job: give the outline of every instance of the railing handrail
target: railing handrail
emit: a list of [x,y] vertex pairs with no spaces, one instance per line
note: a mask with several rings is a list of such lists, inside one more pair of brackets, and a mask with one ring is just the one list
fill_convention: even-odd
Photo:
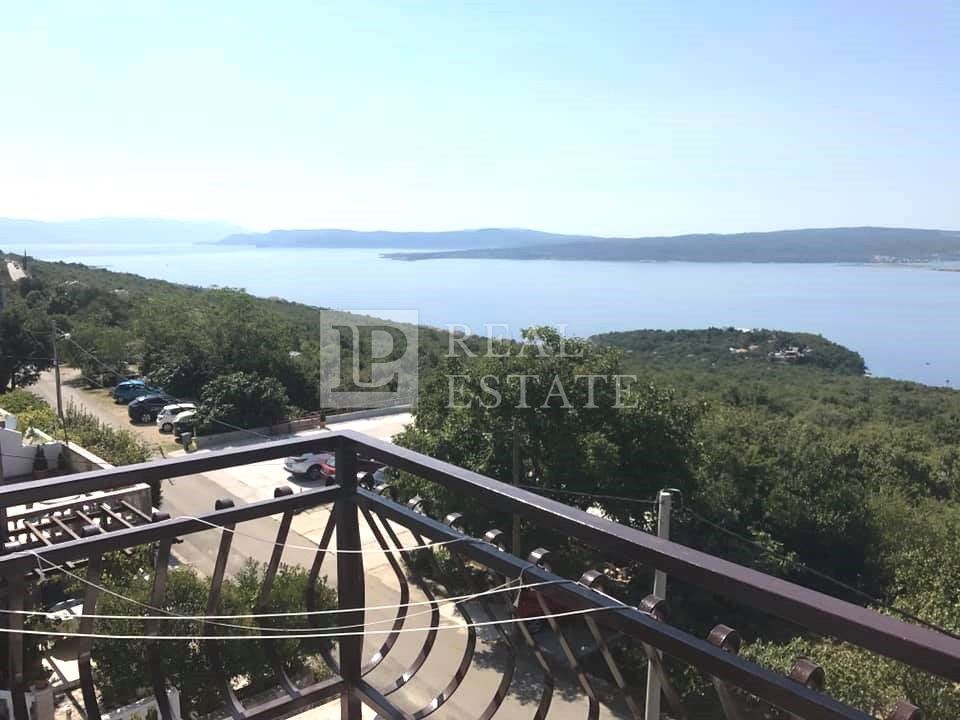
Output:
[[209,451],[198,451],[189,455],[146,462],[0,486],[0,507],[39,502],[52,498],[167,479],[284,457],[291,453],[335,451],[341,433],[328,432],[314,437],[267,441],[237,448]]
[[[708,591],[736,599],[762,611],[782,617],[824,635],[832,636],[951,680],[960,680],[960,640],[921,626],[909,624],[877,612],[610,521],[482,475],[354,431],[344,430],[309,438],[272,441],[235,449],[202,453],[170,459],[0,487],[0,507],[38,501],[53,497],[176,477],[281,457],[293,453],[334,450],[343,442],[380,461],[480,499],[499,510],[520,514],[578,539],[618,559],[639,560]],[[69,560],[79,546],[113,549],[125,538],[152,538],[151,525],[42,548],[42,554]],[[263,511],[264,503],[289,503],[302,508],[316,503],[305,494],[235,508],[237,522],[247,517],[244,513]],[[0,570],[10,560],[0,556]],[[157,538],[165,533],[157,527]]]
[[952,680],[960,680],[960,640],[924,627],[907,623],[875,611],[722,559],[666,539],[616,523],[480,474],[346,429],[340,434],[375,459],[485,501],[498,510],[521,515],[576,538],[619,559],[642,562],[709,591],[741,601],[760,610],[797,623],[823,635],[832,636]]
[[193,517],[180,517],[156,521],[146,524],[45,546],[29,551],[15,551],[0,556],[0,577],[6,577],[12,568],[44,567],[42,561],[59,564],[93,554],[104,553],[159,541],[171,537],[185,536],[262,518],[285,512],[293,512],[333,502],[341,493],[340,486],[329,486],[323,488],[281,496],[209,512]]
[[[546,583],[536,591],[552,596],[572,610],[605,607],[610,611],[590,614],[593,620],[655,647],[671,656],[694,666],[706,673],[722,679],[800,717],[812,719],[825,718],[852,720],[869,720],[869,715],[782,675],[728,652],[667,623],[657,620],[636,608],[627,606],[576,582],[556,583],[557,577],[548,570],[538,567],[485,542],[466,542],[458,545],[457,552],[510,579],[522,578],[527,584]],[[436,541],[447,541],[465,536],[442,523],[366,490],[359,490],[360,501],[375,512],[417,533]]]

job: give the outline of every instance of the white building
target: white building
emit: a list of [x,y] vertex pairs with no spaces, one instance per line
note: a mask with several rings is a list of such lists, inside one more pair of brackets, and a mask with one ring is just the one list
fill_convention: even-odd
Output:
[[64,445],[40,430],[23,428],[27,432],[21,432],[17,427],[16,417],[0,408],[0,449],[4,482],[27,479],[31,476],[37,447],[42,447],[50,470],[55,470]]

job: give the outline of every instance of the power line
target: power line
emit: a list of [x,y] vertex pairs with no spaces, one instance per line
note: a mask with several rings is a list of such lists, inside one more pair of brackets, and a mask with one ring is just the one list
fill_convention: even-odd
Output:
[[[287,548],[315,551],[320,549],[316,546],[305,546],[287,543],[280,543],[219,525],[201,518],[187,515],[181,515],[176,518],[196,521],[222,531],[252,539],[267,544]],[[465,536],[463,537],[398,548],[399,551],[406,552],[435,548],[460,542],[476,542],[488,544],[486,540]],[[332,554],[379,554],[383,553],[383,548],[371,549],[326,549],[321,551]]]
[[[285,634],[281,633],[261,635],[133,635],[70,632],[0,628],[0,633],[13,634],[24,634],[63,638],[81,638],[110,640],[165,641],[269,640],[282,639],[337,639],[347,636],[391,635],[395,633],[420,632],[435,630],[456,630],[522,623],[532,623],[619,609],[618,606],[608,605],[534,616],[517,617],[468,623],[444,624],[433,626],[384,630],[371,630],[298,633]],[[357,611],[363,608],[343,608],[341,612]],[[643,610],[630,608],[645,614]],[[278,629],[270,628],[274,633]]]
[[[338,611],[318,611],[229,615],[189,616],[170,611],[142,602],[87,579],[51,561],[47,560],[34,551],[26,550],[52,569],[57,569],[85,585],[129,603],[162,614],[158,616],[115,616],[119,618],[140,619],[161,619],[189,621],[201,620],[215,626],[247,630],[264,630],[270,632],[294,632],[302,628],[289,629],[264,627],[219,621],[222,618],[249,618],[291,616],[306,616],[330,614]],[[462,602],[477,597],[515,590],[512,580],[486,592],[446,599],[440,602]],[[572,582],[565,579],[560,579],[527,585],[523,585],[521,576],[519,590],[529,587]],[[0,610],[0,613],[49,616],[47,611],[16,611]],[[415,606],[417,602],[399,605],[381,606],[377,609],[390,609],[394,610],[407,606]],[[85,617],[106,618],[110,616],[94,614]],[[410,617],[427,614],[431,611],[416,613]],[[372,621],[368,624],[378,624],[382,621]],[[358,624],[344,627],[356,628]],[[84,616],[79,614],[72,617],[79,618]],[[418,604],[432,604],[428,602]]]
[[[210,615],[144,615],[85,613],[70,614],[69,620],[88,618],[105,620],[158,621],[209,621],[221,619],[250,619],[317,616],[343,614],[344,610],[339,608],[312,611],[295,611],[271,613],[261,613]],[[483,597],[552,585],[573,582],[566,579],[557,579],[517,586],[517,580],[512,580],[481,592],[432,600],[419,601],[397,604],[366,606],[360,609],[370,612],[379,611],[393,611],[405,608],[439,604],[458,604]],[[12,610],[0,608],[0,613],[10,615],[54,617],[55,613],[49,611],[27,610]],[[311,630],[315,628],[264,628],[271,631],[284,631]],[[393,617],[384,620],[370,621],[364,624],[376,625],[394,621]],[[405,615],[406,619],[432,613],[432,609],[423,612]],[[240,627],[250,629],[259,629],[254,625],[228,625],[232,627]],[[96,584],[90,583],[95,587],[100,588]]]
[[790,557],[777,552],[760,543],[711,521],[687,506],[685,510],[687,514],[702,523],[740,541],[758,549],[782,562],[857,595],[872,604],[882,607],[907,619],[935,630],[960,641],[960,635],[952,631],[899,608],[869,594],[862,590],[807,565],[795,557]]
[[[64,338],[90,357],[106,370],[115,374],[124,381],[128,381],[131,379],[124,375],[116,372],[116,368],[112,368],[90,351],[83,347],[69,335],[63,335]],[[211,416],[210,420],[229,428],[239,431],[246,432],[255,436],[270,439],[270,436],[256,431],[230,424],[217,417]],[[171,395],[169,396],[176,402],[184,402],[183,400]],[[98,382],[97,384],[104,388],[107,387]]]

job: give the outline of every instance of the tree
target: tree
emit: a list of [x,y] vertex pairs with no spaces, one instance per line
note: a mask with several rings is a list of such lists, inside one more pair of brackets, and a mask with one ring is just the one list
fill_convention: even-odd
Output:
[[63,360],[79,369],[90,385],[95,386],[111,385],[128,375],[130,362],[133,351],[130,333],[121,328],[89,323],[83,323],[74,327],[69,335],[74,342],[63,343]]
[[202,422],[213,427],[218,431],[230,430],[232,425],[247,428],[274,424],[286,418],[290,412],[288,397],[281,383],[273,377],[262,377],[256,373],[234,372],[216,378],[207,383],[202,390],[200,412]]
[[[525,330],[523,343],[495,342],[486,353],[471,358],[464,352],[441,359],[439,366],[422,381],[414,424],[396,440],[404,446],[508,482],[512,480],[514,427],[520,439],[524,482],[552,489],[651,498],[660,487],[685,485],[693,453],[692,431],[697,412],[693,407],[676,401],[668,390],[622,377],[620,352],[578,339],[564,338],[550,327]],[[636,507],[626,503],[568,496],[561,499],[582,507],[599,504],[609,516],[627,523],[640,523]],[[435,485],[406,478],[407,491],[426,493],[439,505],[437,511],[464,509]]]
[[[222,707],[221,694],[210,686],[215,674],[208,665],[203,642],[162,641],[160,645],[162,666],[169,681],[181,690],[182,715],[205,714]],[[150,672],[142,645],[120,640],[96,639],[92,653],[97,665],[97,683],[106,705],[116,706],[126,704],[144,695]],[[284,614],[306,611],[308,572],[302,567],[281,565],[262,612],[279,615],[271,618],[238,618],[227,622],[245,626],[313,630],[313,625],[305,616]],[[231,678],[244,678],[244,695],[256,694],[276,685],[272,665],[262,642],[227,641],[220,646],[225,673]],[[131,557],[119,552],[105,556],[103,584],[118,594],[149,603],[152,578],[152,551],[139,547]],[[172,614],[197,616],[205,613],[211,580],[198,574],[193,568],[179,566],[169,569],[163,610]],[[221,590],[220,614],[248,614],[253,612],[264,575],[264,566],[249,559],[238,574],[224,580]],[[293,676],[318,664],[309,661],[319,650],[319,639],[275,640],[274,647],[284,669]],[[188,636],[198,634],[199,623],[191,620],[174,620],[161,623],[162,634]],[[118,619],[98,619],[95,626],[97,634],[129,634],[137,624]],[[133,614],[129,603],[114,595],[103,594],[98,609],[101,614]],[[316,586],[316,609],[327,610],[336,608],[336,593],[321,579]],[[209,634],[244,634],[244,629],[208,626]],[[332,614],[320,615],[316,624],[321,628],[331,623]],[[74,582],[71,588],[77,592],[81,588]]]
[[9,307],[0,312],[0,390],[13,389],[35,383],[42,371],[52,368],[52,342],[50,336],[50,328],[45,323],[46,316],[36,312],[27,310],[21,305],[11,303]]

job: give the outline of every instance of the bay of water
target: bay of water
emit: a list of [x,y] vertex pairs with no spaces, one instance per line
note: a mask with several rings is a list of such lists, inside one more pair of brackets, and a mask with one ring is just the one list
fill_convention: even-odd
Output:
[[873,374],[937,385],[960,384],[960,341],[957,330],[960,313],[960,272],[939,272],[927,266],[818,264],[656,263],[478,260],[395,261],[382,258],[378,249],[255,249],[202,246],[137,247],[36,245],[25,250],[37,258],[70,261],[193,285],[241,287],[256,295],[281,297],[323,307],[377,312],[388,317],[397,311],[417,310],[421,323],[441,327],[455,322],[485,334],[484,324],[506,325],[515,337],[524,326],[547,324],[565,326],[568,335],[589,335],[604,331],[650,328],[760,327],[817,333],[862,353]]

